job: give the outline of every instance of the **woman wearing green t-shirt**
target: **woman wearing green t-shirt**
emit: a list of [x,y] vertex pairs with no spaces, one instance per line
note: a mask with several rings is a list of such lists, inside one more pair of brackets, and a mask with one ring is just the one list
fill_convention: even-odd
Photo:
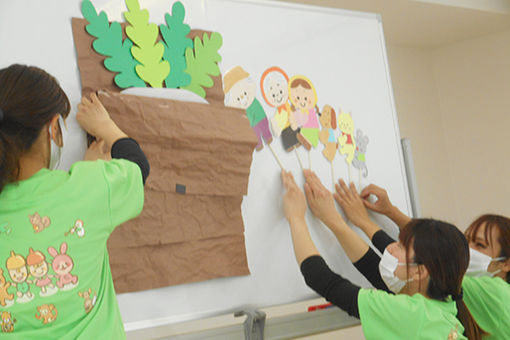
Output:
[[[319,254],[311,238],[304,218],[306,210],[306,201],[302,191],[297,186],[291,174],[282,171],[282,179],[286,192],[283,199],[285,214],[290,226],[296,258],[307,284],[318,293],[353,316],[360,318],[365,336],[368,340],[375,339],[481,339],[482,331],[469,312],[462,299],[461,282],[468,265],[469,253],[466,240],[456,227],[443,222],[432,220],[416,220],[401,231],[399,243],[386,253],[382,260],[387,282],[391,285],[399,288],[401,294],[393,295],[384,291],[360,288],[339,275],[332,272]],[[307,177],[305,191],[311,209],[315,215],[319,215],[341,242],[350,260],[355,262],[361,259],[368,250],[368,246],[343,220],[335,208],[332,194],[318,185],[317,177]]]
[[138,144],[122,132],[111,119],[95,94],[81,100],[76,117],[83,128],[97,139],[86,152],[85,161],[75,163],[69,171],[54,170],[59,164],[62,147],[66,144],[66,119],[70,111],[70,104],[66,95],[53,77],[39,68],[20,65],[13,65],[0,70],[0,339],[125,339],[125,334],[115,294],[106,245],[107,239],[116,226],[138,215],[142,210],[144,198],[143,185],[149,173],[149,164]]
[[[462,285],[464,292],[464,301],[480,326],[490,334],[486,339],[501,340],[510,339],[510,275],[510,219],[503,216],[486,214],[479,217],[466,229],[465,234],[470,246],[470,262]],[[391,219],[402,229],[412,220],[391,203],[385,190],[372,184],[368,186],[358,196],[355,188],[349,188],[342,182],[337,187],[336,198],[352,222],[362,229],[372,241],[375,247],[382,252],[394,242],[391,238],[374,223],[369,218],[364,207],[387,216]],[[367,254],[367,258],[373,258],[374,260],[367,260],[372,266],[361,266],[355,265],[362,274],[377,288],[384,289],[384,285],[374,274],[378,261],[373,254]],[[378,198],[374,204],[368,200],[370,194]],[[345,197],[349,192],[351,199]]]

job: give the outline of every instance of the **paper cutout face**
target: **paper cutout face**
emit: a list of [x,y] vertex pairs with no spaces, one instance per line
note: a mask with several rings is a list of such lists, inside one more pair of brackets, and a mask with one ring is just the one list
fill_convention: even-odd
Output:
[[264,98],[267,104],[273,107],[280,107],[288,103],[289,96],[288,89],[288,82],[289,78],[283,70],[278,67],[271,67],[264,72],[261,78],[261,90]]
[[303,76],[295,76],[290,79],[289,84],[289,97],[292,104],[295,110],[299,110],[303,112],[309,113],[309,111],[315,108],[317,101],[317,95],[315,89],[313,85],[309,79]]
[[368,136],[364,135],[360,129],[356,130],[356,134],[355,138],[356,148],[354,156],[352,163],[353,167],[358,168],[356,169],[362,170],[363,177],[367,177],[368,173],[368,169],[366,163],[366,155],[367,147],[369,140]]
[[245,78],[235,83],[228,94],[227,105],[233,107],[243,109],[247,109],[253,102],[255,98],[256,91],[256,87],[255,83],[248,78]]
[[337,143],[334,131],[337,127],[336,118],[336,114],[333,108],[326,104],[323,108],[319,119],[322,126],[322,129],[319,134],[319,140],[323,143],[325,147],[322,153],[330,162],[332,162],[336,154],[338,143]]
[[347,155],[346,158],[347,163],[351,164],[354,156],[356,145],[355,141],[353,137],[354,129],[354,123],[351,115],[346,113],[342,111],[338,118],[338,123],[341,134],[339,138],[339,152],[343,155]]

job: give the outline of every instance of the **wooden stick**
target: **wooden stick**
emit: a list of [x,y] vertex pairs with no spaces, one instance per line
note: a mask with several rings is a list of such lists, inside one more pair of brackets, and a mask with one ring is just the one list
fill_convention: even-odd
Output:
[[304,170],[302,162],[297,151],[297,148],[294,149],[294,150],[298,160],[300,166],[302,171]]
[[359,170],[359,184],[358,191],[361,191],[362,187],[361,186],[362,182],[361,184],[362,181],[361,176],[362,176],[361,171],[361,167]]
[[277,162],[281,169],[282,170],[284,171],[285,170],[280,160],[273,149],[271,145],[272,144],[265,144],[268,146]]
[[333,193],[335,190],[335,178],[334,171],[333,162],[330,162],[331,166],[331,173],[332,179],[333,189]]
[[308,151],[308,155],[309,163],[309,168],[311,171],[311,156],[310,158],[311,154],[309,149]]
[[349,185],[351,182],[351,170],[350,163],[346,163],[348,164],[348,173]]

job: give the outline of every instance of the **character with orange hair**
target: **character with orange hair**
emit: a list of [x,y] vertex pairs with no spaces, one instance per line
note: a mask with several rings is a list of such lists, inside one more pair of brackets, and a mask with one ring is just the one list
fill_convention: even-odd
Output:
[[319,112],[317,105],[317,93],[311,81],[307,77],[299,75],[301,76],[293,76],[289,82],[289,95],[292,105],[292,109],[294,116],[294,123],[292,120],[290,124],[295,124],[300,128],[300,132],[297,137],[303,146],[308,150],[310,150],[312,146],[317,147],[319,139],[319,122],[317,116]]
[[287,74],[279,67],[274,66],[265,70],[261,77],[260,84],[262,95],[267,104],[277,109],[271,121],[271,125],[274,135],[278,137],[281,136],[283,147],[286,151],[291,151],[300,144],[297,137],[299,131],[297,127],[293,129],[290,123],[292,112],[289,102],[288,84],[289,78]]
[[27,263],[30,274],[35,278],[35,282],[36,286],[41,288],[41,295],[53,295],[51,294],[47,294],[47,287],[51,288],[55,287],[50,278],[48,274],[49,267],[44,254],[39,251],[34,251],[31,247],[29,250],[29,254],[27,257]]

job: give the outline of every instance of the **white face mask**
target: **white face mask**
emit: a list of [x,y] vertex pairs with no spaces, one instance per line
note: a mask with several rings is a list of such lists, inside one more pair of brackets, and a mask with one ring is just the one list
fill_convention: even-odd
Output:
[[62,138],[63,146],[61,147],[58,146],[51,137],[52,136],[51,125],[49,130],[50,132],[50,156],[49,169],[54,170],[60,165],[62,154],[62,150],[64,145],[67,138],[67,128],[61,115],[58,115],[58,124],[60,127]]
[[466,275],[474,277],[485,276],[493,276],[497,274],[502,270],[499,269],[494,272],[489,272],[488,268],[491,262],[495,261],[499,261],[505,259],[505,257],[501,257],[493,258],[474,249],[470,248],[470,259],[468,267],[466,273]]
[[[414,279],[402,280],[395,275],[395,272],[398,266],[405,265],[407,263],[399,263],[397,258],[390,253],[386,248],[379,264],[379,270],[382,278],[385,283],[390,290],[395,293],[399,293],[406,284],[407,283],[412,281]],[[414,265],[413,263],[409,265]]]

